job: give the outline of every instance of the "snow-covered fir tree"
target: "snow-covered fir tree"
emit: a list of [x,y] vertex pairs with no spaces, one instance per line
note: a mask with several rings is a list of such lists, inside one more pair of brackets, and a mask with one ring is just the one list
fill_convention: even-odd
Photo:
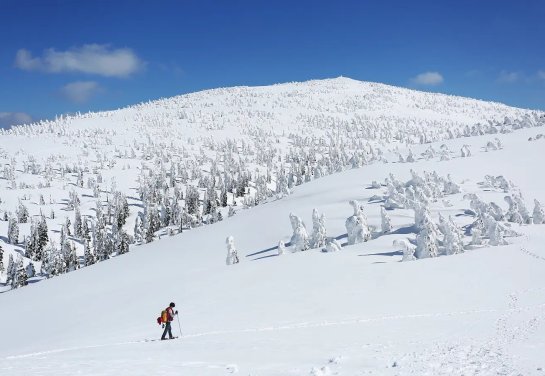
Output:
[[348,203],[353,207],[354,214],[346,219],[345,225],[347,230],[348,238],[347,243],[351,245],[362,242],[368,241],[371,237],[371,233],[367,223],[367,220],[363,212],[362,207],[357,200],[352,200]]
[[483,244],[482,231],[482,229],[474,227],[472,227],[471,230],[472,239],[471,241],[471,245],[474,245],[479,246]]
[[116,245],[118,255],[124,254],[129,252],[129,235],[123,230],[122,229],[119,233],[117,243],[117,247]]
[[19,199],[19,203],[16,210],[16,214],[18,223],[28,223],[29,213],[27,208]]
[[67,241],[65,244],[64,253],[64,257],[66,261],[66,267],[68,272],[73,271],[80,268],[79,262],[78,258],[76,254],[76,249],[74,243],[71,241]]
[[540,202],[536,199],[534,199],[534,207],[532,219],[534,224],[544,224],[545,222],[545,211],[543,207]]
[[27,277],[30,278],[34,277],[36,275],[36,271],[33,262],[29,262],[25,270]]
[[154,240],[155,234],[160,228],[160,220],[159,213],[155,205],[151,205],[145,212],[144,224],[145,228],[145,239],[146,243],[152,242]]
[[397,239],[393,241],[393,245],[401,248],[403,253],[402,262],[415,260],[416,258],[414,254],[416,249],[416,247],[406,239]]
[[308,250],[310,245],[309,238],[306,228],[301,218],[297,216],[290,212],[290,221],[292,226],[293,232],[290,242],[291,242],[291,248],[293,252],[305,251]]
[[496,246],[504,245],[508,244],[504,237],[505,237],[505,227],[499,222],[492,218],[493,217],[488,216],[485,221],[485,224],[487,231],[489,239],[489,245]]
[[8,243],[12,244],[16,244],[18,243],[19,233],[19,227],[17,221],[14,217],[9,217],[8,224],[8,234],[7,239],[8,237]]
[[82,220],[80,210],[78,205],[75,209],[74,225],[74,235],[79,238],[83,237],[82,236]]
[[1,244],[0,245],[0,278],[5,270],[3,259],[4,255],[4,251]]
[[392,231],[391,219],[390,218],[385,208],[382,205],[381,210],[381,228],[383,233],[388,233]]
[[415,256],[419,259],[431,257],[436,257],[438,254],[438,240],[439,232],[429,213],[430,212],[425,210],[420,231],[417,235],[416,242],[417,243],[416,247]]
[[228,265],[232,265],[240,262],[239,261],[239,260],[236,248],[234,243],[234,239],[233,236],[229,236],[226,240],[227,251],[226,264]]
[[15,278],[12,279],[12,285],[11,283],[12,288],[19,288],[27,285],[28,275],[27,277],[26,271],[24,267],[23,260],[23,258],[19,256],[18,261],[17,259],[16,267]]
[[140,213],[139,214],[136,218],[134,228],[134,238],[135,242],[139,244],[143,242],[144,237],[143,236],[144,232],[143,221],[141,218]]
[[16,278],[16,265],[14,261],[13,254],[9,253],[8,261],[6,269],[6,284],[11,284],[14,278]]
[[310,244],[310,248],[319,248],[325,245],[327,236],[326,234],[325,221],[325,216],[323,213],[320,215],[315,207],[312,214],[313,226],[313,230],[311,235]]
[[449,216],[448,220],[444,220],[444,218],[440,216],[440,220],[443,221],[440,228],[444,236],[443,239],[443,245],[445,249],[445,255],[451,255],[461,253],[464,251],[463,239],[463,235],[461,229],[454,223],[453,218]]

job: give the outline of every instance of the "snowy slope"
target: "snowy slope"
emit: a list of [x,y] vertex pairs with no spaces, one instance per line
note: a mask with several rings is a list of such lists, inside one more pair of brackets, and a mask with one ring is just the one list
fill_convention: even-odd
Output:
[[[176,186],[184,193],[189,183],[194,185],[216,165],[220,172],[231,170],[239,183],[242,173],[252,174],[248,189],[257,189],[257,176],[266,177],[271,194],[278,189],[278,177],[280,173],[299,175],[304,181],[314,179],[319,168],[321,175],[376,162],[395,162],[411,153],[410,145],[485,134],[490,134],[489,142],[499,132],[545,124],[542,112],[509,107],[501,104],[439,94],[421,92],[375,83],[361,82],[342,77],[335,79],[283,84],[264,87],[239,87],[210,90],[142,104],[115,111],[70,116],[0,132],[0,161],[3,169],[0,184],[0,219],[14,217],[20,201],[28,209],[30,216],[36,219],[43,215],[48,227],[50,240],[60,243],[60,228],[69,220],[75,223],[75,213],[68,205],[70,192],[79,196],[81,215],[93,221],[98,198],[104,206],[115,192],[124,193],[132,210],[124,229],[132,237],[136,218],[144,206],[141,198],[143,177],[156,173],[168,175],[173,167],[177,171]],[[8,263],[8,254],[24,253],[24,238],[30,236],[30,220],[19,225],[19,237],[17,245],[7,244],[7,238],[0,238],[0,243],[5,250],[4,263]],[[8,221],[0,222],[0,236],[8,233]],[[74,240],[78,256],[83,257],[83,245]],[[188,182],[180,175],[181,171],[195,178]],[[228,197],[229,205],[233,205],[235,197]],[[449,153],[459,154],[454,148]],[[225,218],[228,209],[222,209]],[[201,200],[205,192],[201,189]]]
[[[78,197],[82,216],[95,227],[99,205],[105,213],[115,194],[126,195],[130,212],[123,229],[132,237],[128,255],[113,250],[106,261],[46,279],[47,272],[30,279],[30,285],[8,291],[5,272],[0,274],[0,375],[222,375],[236,373],[247,375],[474,375],[541,375],[545,366],[545,276],[544,225],[505,223],[520,236],[508,236],[505,246],[471,245],[470,226],[476,218],[468,193],[509,210],[503,196],[521,194],[532,216],[533,199],[545,202],[545,182],[539,172],[544,155],[544,112],[519,109],[499,104],[339,78],[261,87],[216,89],[142,104],[115,111],[73,116],[0,132],[0,245],[5,250],[3,260],[25,256],[31,223],[19,223],[19,242],[8,245],[6,215],[12,218],[22,203],[33,219],[43,217],[49,229],[50,255],[66,257],[56,249],[68,218],[74,225],[76,212],[69,206],[70,195]],[[394,230],[382,235],[380,210],[389,191],[385,180],[392,174],[403,183],[412,178],[411,169],[421,176],[427,171],[450,177],[462,191],[432,200],[429,206],[433,220],[450,216],[464,231],[465,253],[406,262],[394,240],[416,240],[415,213],[409,208],[388,210]],[[175,221],[159,229],[149,245],[133,238],[136,219],[153,209],[165,210],[163,199],[186,209],[187,187],[199,187],[201,211],[210,192],[233,180],[235,189],[250,176],[242,197],[229,190],[227,206],[219,208],[225,220],[201,227],[213,217],[207,214],[187,232],[188,224]],[[327,236],[337,237],[344,248],[327,254],[317,249],[277,256],[279,240],[288,243],[292,234],[289,213],[302,217],[310,234],[313,208],[326,215]],[[374,234],[370,241],[348,246],[345,221],[353,212],[349,200],[360,200]],[[172,299],[180,311],[183,339],[169,342],[145,342],[161,335],[155,319]],[[242,263],[226,267],[226,237],[233,236]],[[516,185],[505,190],[484,184],[486,175],[503,176]],[[77,248],[80,263],[85,263],[82,238],[72,235],[67,242]],[[279,188],[284,176],[294,180],[289,196]],[[151,185],[162,187],[164,199],[148,198]],[[106,225],[105,235],[117,239],[112,225]],[[462,158],[460,149],[469,150],[472,155]]]
[[[442,161],[437,158],[409,163],[376,164],[327,176],[300,186],[289,197],[240,212],[228,220],[135,248],[129,254],[11,292],[0,295],[0,374],[5,375],[150,375],[222,375],[236,373],[247,375],[427,375],[519,375],[541,375],[545,366],[545,288],[544,225],[525,225],[516,228],[523,236],[508,239],[510,245],[472,249],[462,254],[401,263],[399,250],[391,245],[394,238],[415,238],[408,228],[415,221],[410,211],[393,210],[394,234],[381,236],[368,242],[345,247],[338,253],[324,253],[314,250],[274,257],[274,248],[280,239],[288,241],[291,234],[288,213],[300,214],[309,227],[311,211],[315,207],[326,214],[329,236],[345,235],[344,220],[351,214],[348,199],[362,200],[370,224],[380,227],[379,204],[366,201],[385,189],[368,189],[373,180],[382,181],[392,172],[401,179],[409,179],[409,169],[434,170],[443,175],[449,173],[461,185],[462,193],[449,197],[454,206],[433,205],[433,213],[450,212],[461,222],[470,203],[462,198],[464,192],[477,192],[485,199],[504,195],[478,186],[486,174],[504,175],[514,182],[527,198],[545,199],[544,182],[538,171],[544,156],[543,140],[528,142],[542,130],[535,128],[500,136],[504,148],[493,152],[480,150],[491,137],[481,136],[446,142],[453,151],[464,143],[472,146],[473,156]],[[181,312],[183,339],[170,342],[141,342],[161,335],[154,318],[170,300],[175,300]],[[232,234],[243,260],[239,265],[225,266],[225,239]],[[429,144],[415,147],[415,154],[428,148]]]

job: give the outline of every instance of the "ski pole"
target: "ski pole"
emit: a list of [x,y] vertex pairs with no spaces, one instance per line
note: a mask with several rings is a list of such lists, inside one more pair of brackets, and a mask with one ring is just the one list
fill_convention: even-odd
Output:
[[179,326],[180,336],[181,338],[182,336],[182,334],[181,327],[179,319],[179,315],[177,313],[176,317],[177,315],[177,321]]

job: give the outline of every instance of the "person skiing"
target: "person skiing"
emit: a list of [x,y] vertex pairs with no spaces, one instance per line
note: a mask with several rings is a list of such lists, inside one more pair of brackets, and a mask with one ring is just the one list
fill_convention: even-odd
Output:
[[174,311],[175,303],[173,302],[172,301],[166,309],[166,318],[165,322],[163,336],[162,334],[161,340],[165,340],[166,338],[167,332],[169,336],[169,339],[174,339],[173,335],[172,334],[171,323],[174,319],[174,315],[178,315],[178,310]]

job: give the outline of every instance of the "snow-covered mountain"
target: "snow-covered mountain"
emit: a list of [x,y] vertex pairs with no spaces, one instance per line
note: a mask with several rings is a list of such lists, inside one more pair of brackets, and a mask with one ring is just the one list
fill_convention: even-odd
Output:
[[[539,173],[543,152],[545,118],[543,112],[514,108],[499,104],[339,78],[261,87],[238,87],[205,91],[101,113],[83,114],[16,128],[0,133],[0,160],[4,172],[0,184],[0,245],[3,249],[0,293],[0,373],[10,375],[114,374],[219,375],[234,373],[257,375],[539,374],[543,372],[545,301],[545,253],[542,249],[544,182]],[[181,313],[183,339],[166,343],[142,341],[161,336],[155,319],[172,299]],[[226,237],[233,236],[240,263],[226,266]]]

